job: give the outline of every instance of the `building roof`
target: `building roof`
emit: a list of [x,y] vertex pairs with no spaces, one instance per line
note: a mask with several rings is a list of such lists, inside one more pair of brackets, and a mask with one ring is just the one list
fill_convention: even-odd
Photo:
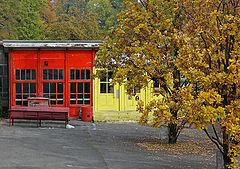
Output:
[[57,48],[55,47],[60,48],[98,48],[99,46],[99,44],[103,43],[103,41],[95,40],[88,40],[90,41],[85,40],[81,41],[83,40],[3,40],[2,43],[4,47],[9,48]]

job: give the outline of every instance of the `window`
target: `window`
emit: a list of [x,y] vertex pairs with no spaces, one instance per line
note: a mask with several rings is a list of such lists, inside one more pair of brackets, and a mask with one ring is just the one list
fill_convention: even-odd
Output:
[[15,74],[15,80],[36,80],[36,70],[34,69],[16,69]]
[[7,64],[0,64],[0,97],[6,99],[8,99],[8,86],[9,88],[8,83],[8,68]]
[[160,84],[159,80],[153,79],[152,78],[153,82],[153,91],[155,94],[159,94],[160,90]]
[[70,80],[90,80],[90,69],[71,69],[70,72]]
[[34,69],[16,69],[15,72],[15,80],[17,81],[15,84],[15,104],[18,105],[28,105],[28,97],[36,97],[36,70]]
[[63,80],[63,69],[44,69],[43,72],[43,80]]
[[42,74],[43,80],[43,97],[49,98],[51,106],[52,105],[62,105],[64,104],[63,89],[64,91],[63,74],[63,69],[44,69],[43,72],[43,76]]
[[27,105],[28,103],[27,99],[29,98],[27,97],[36,97],[36,83],[16,83],[16,88],[15,86],[16,94],[16,105]]
[[103,71],[101,72],[100,85],[100,93],[114,93],[114,86],[112,85],[111,84],[112,79],[113,75],[114,74],[110,71],[105,72],[107,71],[105,71]]
[[90,69],[70,69],[70,104],[73,105],[87,105],[91,104],[91,73]]
[[63,105],[63,83],[49,82],[51,83],[43,83],[43,97],[50,98],[50,104],[53,105]]
[[80,82],[72,82],[74,83],[70,83],[70,104],[73,105],[77,105],[75,104],[81,105],[86,104],[84,105],[90,104],[91,89],[91,85],[90,82],[84,82],[86,83]]
[[134,88],[134,93],[136,94],[137,93],[141,93],[141,89],[139,88]]

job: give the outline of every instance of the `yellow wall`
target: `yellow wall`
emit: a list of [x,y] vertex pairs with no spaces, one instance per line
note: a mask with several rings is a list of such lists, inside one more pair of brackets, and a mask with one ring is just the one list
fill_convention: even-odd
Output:
[[96,121],[109,121],[114,122],[114,121],[118,122],[129,121],[138,121],[140,116],[142,115],[137,112],[136,111],[136,107],[138,99],[142,100],[146,104],[152,99],[157,97],[153,95],[153,91],[152,84],[151,82],[147,88],[141,89],[140,93],[137,93],[136,96],[130,96],[126,93],[126,89],[124,84],[120,85],[114,85],[114,93],[100,93],[100,80],[96,78],[93,82],[93,108],[94,114],[93,114],[95,122]]

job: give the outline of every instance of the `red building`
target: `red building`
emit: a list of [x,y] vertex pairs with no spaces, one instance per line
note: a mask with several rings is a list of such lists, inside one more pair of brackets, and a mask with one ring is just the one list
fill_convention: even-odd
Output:
[[93,71],[95,52],[98,46],[101,41],[4,41],[4,48],[8,49],[9,61],[9,110],[13,106],[19,105],[20,106],[27,106],[27,97],[45,97],[49,98],[51,106],[64,107],[70,107],[69,118],[78,118],[79,114],[79,106],[86,105],[93,106],[93,82],[91,78],[91,75]]

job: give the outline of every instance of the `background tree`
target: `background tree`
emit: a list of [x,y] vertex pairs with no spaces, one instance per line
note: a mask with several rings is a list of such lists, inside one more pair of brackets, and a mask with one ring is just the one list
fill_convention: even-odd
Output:
[[107,34],[111,27],[115,27],[117,24],[117,16],[123,8],[123,4],[122,6],[123,0],[90,0],[88,3],[90,10],[98,15],[98,22],[101,29]]
[[20,0],[19,8],[20,8],[18,15],[18,19],[16,20],[16,24],[15,24],[17,35],[16,34],[16,39],[22,40],[39,39],[43,39],[45,38],[44,34],[45,30],[45,27],[41,18],[41,11],[45,8],[47,7],[47,1],[45,0],[34,0],[36,1],[28,0]]
[[56,21],[55,21],[49,25],[47,33],[47,38],[49,39],[64,40],[86,40],[99,39],[103,39],[104,37],[103,31],[100,28],[98,23],[97,16],[95,13],[89,11],[87,2],[84,0],[63,0],[61,1],[57,1],[55,5],[56,5]]
[[181,110],[181,99],[179,99],[179,89],[186,85],[188,81],[182,81],[180,72],[176,66],[175,61],[178,56],[178,50],[179,48],[175,34],[181,27],[182,23],[182,19],[180,14],[181,10],[177,9],[174,1],[167,1],[158,0],[154,1],[146,1],[134,2],[126,1],[124,4],[127,9],[121,12],[118,18],[120,24],[116,29],[112,29],[110,36],[102,47],[96,60],[97,66],[113,70],[115,74],[114,82],[120,83],[125,82],[129,94],[133,93],[134,88],[143,88],[149,85],[152,80],[160,84],[158,93],[165,97],[150,101],[147,106],[140,101],[138,111],[142,113],[140,123],[145,125],[148,121],[148,116],[150,112],[154,112],[153,126],[159,127],[161,123],[165,123],[168,127],[169,143],[176,143],[178,137],[183,127],[186,123],[186,119],[190,118],[187,113]]
[[0,39],[33,39],[44,39],[44,26],[41,17],[41,11],[46,7],[47,1],[43,0],[29,1],[31,0],[22,0],[18,1],[14,0],[1,0],[0,7],[1,7],[0,16]]

